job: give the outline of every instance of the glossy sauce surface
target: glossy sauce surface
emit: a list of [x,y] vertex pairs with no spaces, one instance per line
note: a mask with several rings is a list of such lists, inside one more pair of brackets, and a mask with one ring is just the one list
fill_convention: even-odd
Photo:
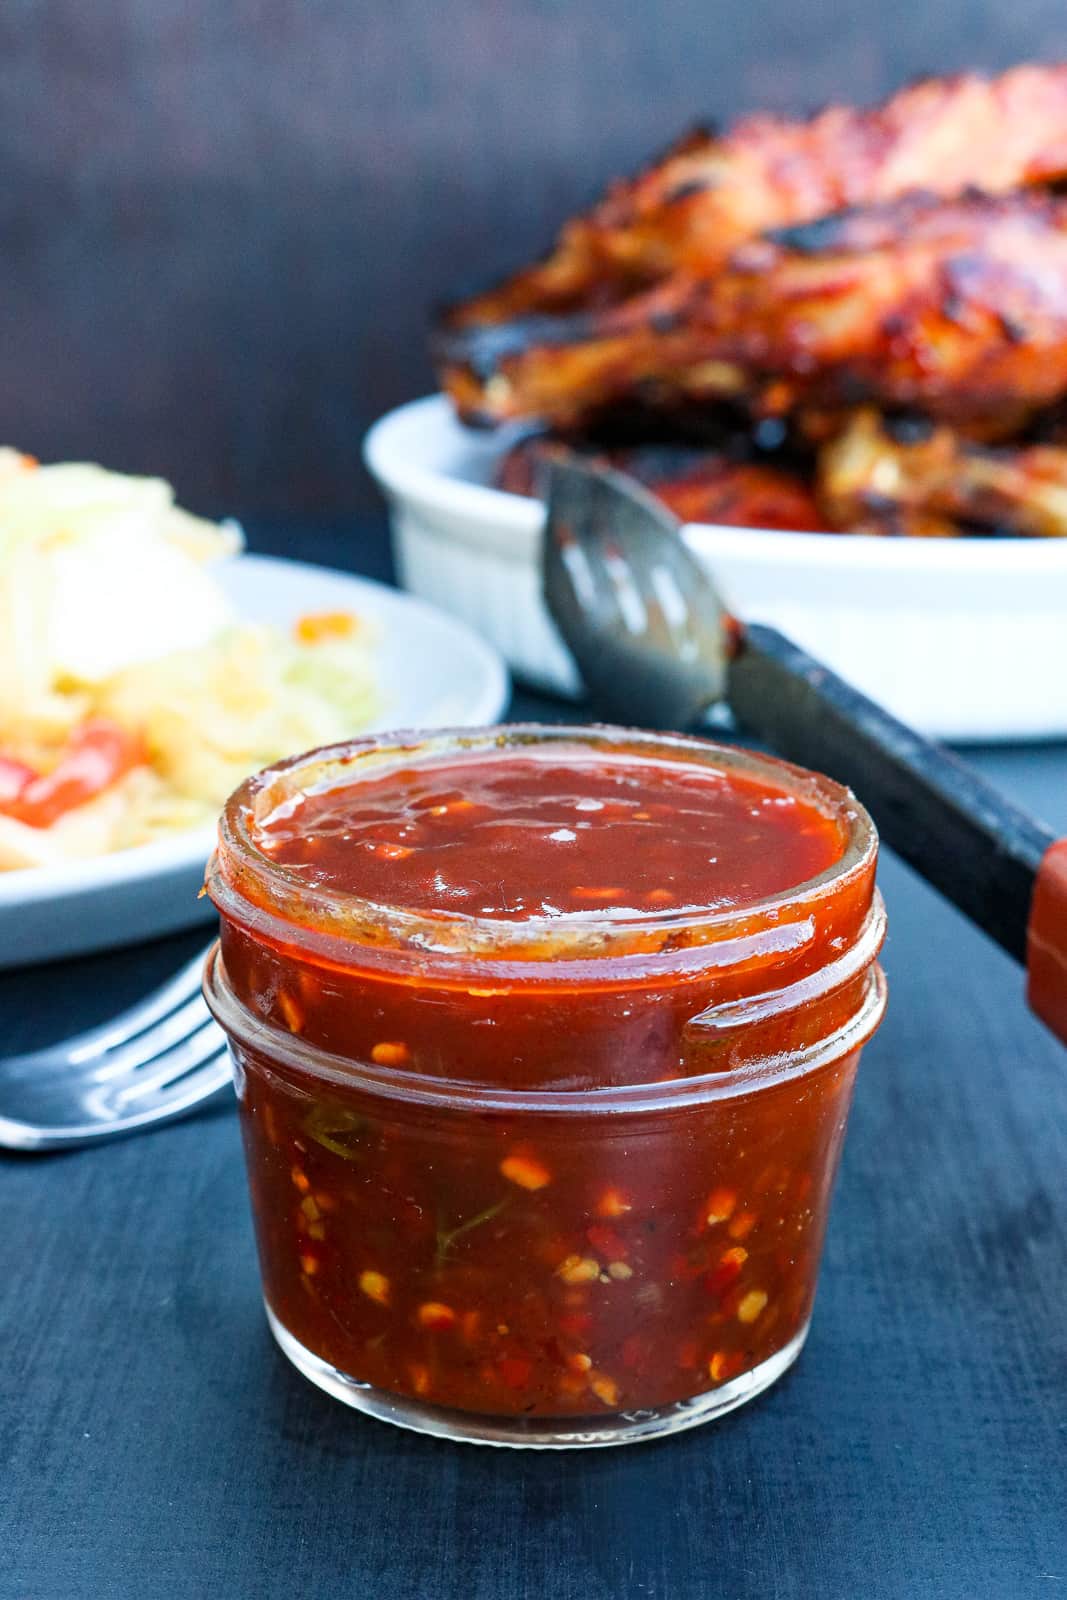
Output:
[[382,777],[298,797],[261,823],[258,840],[274,861],[300,873],[306,883],[417,911],[448,911],[497,919],[560,918],[625,911],[666,913],[723,908],[777,895],[819,874],[842,854],[839,824],[797,796],[747,777],[679,765],[569,757],[488,756],[390,772]]

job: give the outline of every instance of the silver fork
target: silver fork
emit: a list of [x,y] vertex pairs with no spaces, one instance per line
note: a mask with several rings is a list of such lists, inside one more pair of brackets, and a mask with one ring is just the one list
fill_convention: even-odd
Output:
[[200,992],[206,950],[146,998],[110,1021],[44,1049],[0,1060],[0,1146],[23,1151],[45,1151],[82,1145],[127,1134],[183,1116],[212,1099],[230,1093],[231,1073],[223,1034],[211,1016]]

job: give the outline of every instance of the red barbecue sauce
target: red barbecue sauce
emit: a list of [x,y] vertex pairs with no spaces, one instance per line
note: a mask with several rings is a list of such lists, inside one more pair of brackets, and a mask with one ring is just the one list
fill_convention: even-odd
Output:
[[[267,1301],[277,1322],[308,1351],[354,1378],[414,1401],[491,1415],[577,1416],[673,1404],[723,1384],[763,1362],[802,1333],[811,1309],[821,1238],[859,1047],[798,1077],[736,1086],[723,1098],[637,1102],[612,1115],[594,1102],[601,1091],[687,1090],[689,1081],[801,1052],[846,1017],[868,972],[808,1004],[721,1036],[700,1029],[702,1012],[810,981],[856,934],[872,907],[874,856],[821,895],[790,895],[840,863],[849,838],[848,814],[797,783],[795,769],[662,761],[582,744],[482,750],[335,779],[264,808],[238,796],[230,803],[259,859],[253,884],[223,847],[208,883],[223,913],[222,966],[230,994],[271,1032],[236,1040],[242,1117]],[[416,919],[419,936],[347,936],[343,912],[351,897]],[[312,907],[341,906],[341,919],[293,923],[291,906],[303,893]],[[709,911],[726,916],[734,942],[723,956],[705,928]],[[466,926],[499,930],[501,947],[462,949]],[[285,915],[271,901],[271,872],[285,887]],[[300,1041],[292,1058],[264,1038]]]

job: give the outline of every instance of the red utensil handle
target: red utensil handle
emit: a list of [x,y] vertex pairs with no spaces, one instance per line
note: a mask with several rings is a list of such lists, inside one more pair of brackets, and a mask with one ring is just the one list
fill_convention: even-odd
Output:
[[1067,838],[1051,845],[1044,855],[1036,878],[1028,930],[1027,949],[1028,998],[1032,1010],[1063,1042],[1067,1044]]

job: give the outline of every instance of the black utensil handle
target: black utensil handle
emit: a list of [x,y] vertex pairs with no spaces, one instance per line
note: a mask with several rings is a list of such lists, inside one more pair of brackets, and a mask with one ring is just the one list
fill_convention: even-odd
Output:
[[1015,806],[955,757],[902,724],[772,628],[754,624],[744,628],[728,674],[728,702],[740,724],[763,739],[779,755],[824,772],[853,789],[871,811],[884,841],[1021,964],[1027,960],[1027,932],[1037,873],[1055,835]]

